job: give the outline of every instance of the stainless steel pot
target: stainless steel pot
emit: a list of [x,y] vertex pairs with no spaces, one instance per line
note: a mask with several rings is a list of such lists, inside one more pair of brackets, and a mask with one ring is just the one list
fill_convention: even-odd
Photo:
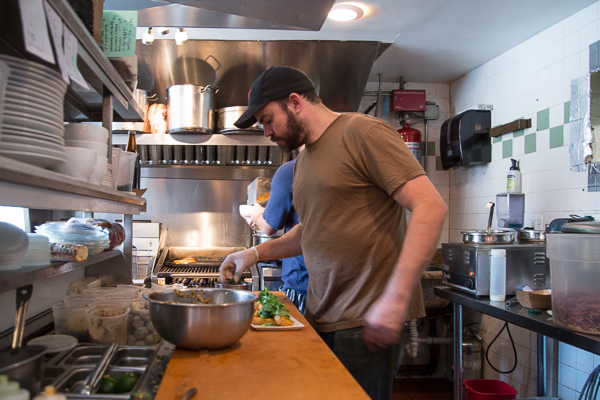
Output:
[[283,235],[283,231],[278,231],[274,234],[272,235],[268,235],[259,230],[256,230],[252,232],[253,246],[256,246],[260,244],[277,238]]
[[246,110],[248,106],[234,106],[222,108],[217,110],[217,130],[223,134],[252,134],[263,135],[263,126],[257,122],[249,128],[243,129],[237,128],[234,124]]
[[173,85],[167,89],[167,121],[168,133],[186,132],[189,133],[213,133],[215,126],[215,101],[214,96],[218,91],[218,87],[209,85],[203,86],[185,84],[183,85]]
[[493,230],[476,230],[472,231],[465,231],[461,232],[462,236],[463,243],[474,243],[497,244],[509,244],[514,242],[517,234],[517,232],[515,231]]
[[546,242],[546,235],[545,231],[529,229],[518,230],[517,237],[517,242]]

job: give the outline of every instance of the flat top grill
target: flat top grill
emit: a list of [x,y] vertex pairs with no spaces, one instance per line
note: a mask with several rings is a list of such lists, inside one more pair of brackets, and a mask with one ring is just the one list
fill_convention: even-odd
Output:
[[[153,272],[154,277],[157,283],[167,285],[180,283],[185,286],[202,287],[213,287],[215,282],[220,278],[219,269],[223,261],[227,255],[246,248],[207,248],[185,247],[169,247],[164,253],[158,261]],[[192,258],[196,261],[185,264],[177,264],[173,261],[185,258]],[[252,277],[251,273],[244,273],[244,278]]]

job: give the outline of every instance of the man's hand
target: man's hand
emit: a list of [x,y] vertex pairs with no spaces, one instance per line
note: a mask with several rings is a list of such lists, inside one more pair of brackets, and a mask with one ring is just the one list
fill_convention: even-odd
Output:
[[384,348],[399,343],[406,316],[407,306],[390,296],[382,295],[370,308],[367,312],[365,318],[366,325],[363,329],[363,336],[366,345],[369,350],[374,351],[378,348]]
[[234,279],[235,281],[239,281],[240,275],[258,261],[258,254],[255,248],[248,249],[233,253],[227,256],[220,267],[220,281],[225,282],[229,279]]

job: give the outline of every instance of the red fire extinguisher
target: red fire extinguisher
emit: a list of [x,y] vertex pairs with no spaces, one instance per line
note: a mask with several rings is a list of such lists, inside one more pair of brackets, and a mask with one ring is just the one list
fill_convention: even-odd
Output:
[[409,122],[404,122],[402,128],[397,130],[410,150],[421,164],[421,133],[419,130],[411,128]]

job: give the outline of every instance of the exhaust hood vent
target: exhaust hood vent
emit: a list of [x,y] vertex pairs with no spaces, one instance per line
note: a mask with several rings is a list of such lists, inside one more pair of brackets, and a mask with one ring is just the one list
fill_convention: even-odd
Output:
[[215,95],[216,109],[232,106],[247,106],[247,93],[254,80],[264,71],[273,66],[291,66],[301,69],[312,79],[324,104],[335,111],[346,112],[357,111],[374,61],[390,44],[368,41],[208,41],[190,40],[183,46],[177,46],[173,40],[156,40],[151,47],[137,43],[138,67],[138,87],[158,96],[160,102],[166,104],[166,89],[175,84],[217,85],[220,91]]

